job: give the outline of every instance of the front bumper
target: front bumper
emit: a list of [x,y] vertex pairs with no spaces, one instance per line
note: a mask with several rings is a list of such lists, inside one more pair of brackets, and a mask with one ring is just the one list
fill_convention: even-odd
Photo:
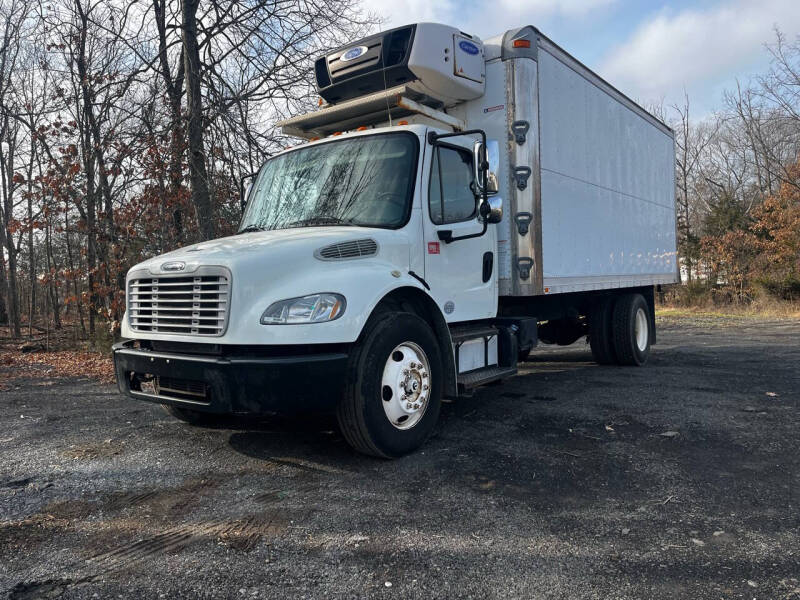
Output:
[[240,354],[201,355],[157,351],[134,347],[134,340],[113,345],[113,354],[117,382],[120,392],[132,398],[164,404],[168,404],[205,412],[225,414],[262,414],[333,410],[345,380],[347,353],[337,351],[295,355],[287,352],[286,356],[275,355],[274,347],[262,357],[251,351]]

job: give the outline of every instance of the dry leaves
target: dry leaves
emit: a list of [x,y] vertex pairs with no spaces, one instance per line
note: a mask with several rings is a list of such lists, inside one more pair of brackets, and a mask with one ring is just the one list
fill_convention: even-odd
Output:
[[96,379],[103,383],[114,383],[114,376],[113,361],[110,356],[83,351],[68,351],[25,353],[13,351],[2,351],[0,355],[0,388],[5,383],[16,379],[28,377],[87,377]]

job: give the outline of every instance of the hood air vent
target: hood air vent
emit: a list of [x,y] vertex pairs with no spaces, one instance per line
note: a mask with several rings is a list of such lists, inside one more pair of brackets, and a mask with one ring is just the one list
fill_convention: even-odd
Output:
[[369,237],[363,239],[353,240],[334,244],[318,249],[315,253],[316,258],[323,260],[343,260],[367,257],[376,255],[378,247],[377,242]]

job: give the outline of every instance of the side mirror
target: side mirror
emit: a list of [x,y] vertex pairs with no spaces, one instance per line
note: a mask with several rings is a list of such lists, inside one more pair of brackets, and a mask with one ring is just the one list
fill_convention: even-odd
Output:
[[496,224],[501,222],[503,217],[503,200],[498,196],[492,196],[488,201],[489,210],[486,216],[486,222],[490,224]]
[[[500,163],[499,144],[497,140],[487,140],[487,147],[488,169],[486,184],[486,193],[489,195],[497,194],[499,190],[499,186],[497,174],[500,168]],[[501,213],[502,211],[502,202],[501,204]]]
[[497,173],[499,169],[499,146],[497,140],[488,140],[485,149],[484,144],[480,141],[476,141],[473,147],[474,178],[476,183],[477,192],[480,194],[486,193],[488,195],[496,194],[499,190],[497,177]]

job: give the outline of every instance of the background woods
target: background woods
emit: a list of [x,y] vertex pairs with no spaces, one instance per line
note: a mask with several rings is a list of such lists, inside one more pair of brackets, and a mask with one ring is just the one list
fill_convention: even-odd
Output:
[[772,59],[770,70],[724,94],[724,110],[699,120],[690,113],[690,101],[661,111],[676,131],[676,158],[679,255],[682,279],[687,285],[679,289],[678,295],[689,301],[749,302],[756,299],[800,300],[800,132],[800,41],[789,42],[777,32],[775,41],[765,47]]
[[[127,2],[100,0],[0,0],[0,320],[13,338],[68,327],[75,339],[93,340],[114,328],[124,309],[124,274],[132,264],[176,247],[234,231],[239,219],[238,179],[256,170],[269,154],[289,143],[272,127],[276,119],[314,107],[313,56],[372,31],[378,20],[361,12],[357,0],[309,0],[299,1],[143,0]],[[745,302],[759,295],[787,299],[800,298],[800,42],[778,35],[766,49],[772,56],[772,68],[726,93],[723,110],[713,115],[693,115],[689,97],[680,105],[656,109],[675,128],[679,250],[683,285],[679,296]]]
[[361,14],[354,0],[249,1],[149,0],[110,2],[103,0],[0,0],[0,243],[4,249],[0,265],[0,323],[8,323],[10,336],[60,328],[68,321],[81,338],[94,340],[97,329],[113,328],[124,310],[124,276],[127,269],[141,259],[189,243],[234,231],[239,219],[238,178],[255,171],[268,154],[286,143],[271,127],[279,117],[309,108],[314,102],[311,70],[316,53],[367,33],[376,20]]

